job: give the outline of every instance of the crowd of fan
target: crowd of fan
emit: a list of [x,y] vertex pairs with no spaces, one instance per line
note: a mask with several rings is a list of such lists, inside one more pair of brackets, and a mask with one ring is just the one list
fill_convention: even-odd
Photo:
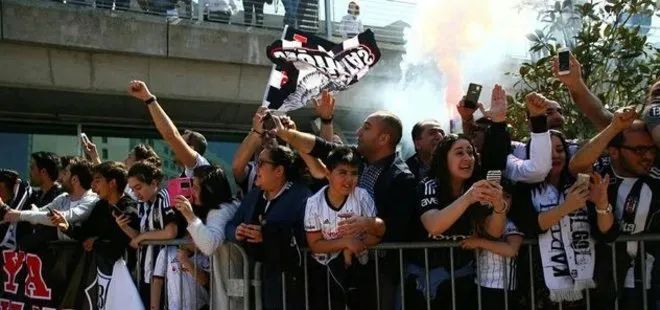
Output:
[[[206,138],[197,132],[178,130],[143,82],[131,81],[129,94],[144,102],[159,133],[171,147],[182,170],[181,178],[192,178],[192,197],[171,197],[164,186],[159,156],[147,145],[136,145],[123,163],[100,160],[93,143],[83,140],[86,159],[41,152],[32,154],[29,183],[10,170],[0,171],[0,204],[4,206],[2,246],[32,251],[53,240],[74,239],[82,242],[86,251],[101,251],[113,260],[128,254],[129,265],[140,270],[138,285],[144,304],[160,310],[164,277],[179,269],[189,282],[184,290],[203,291],[203,306],[213,299],[214,308],[222,309],[228,300],[223,267],[209,274],[209,265],[224,266],[233,258],[217,251],[224,242],[239,243],[253,262],[262,262],[262,303],[266,309],[293,309],[304,308],[307,287],[310,309],[373,309],[426,308],[428,298],[433,309],[476,309],[477,289],[487,309],[503,309],[506,290],[509,309],[552,309],[584,309],[587,302],[594,309],[642,309],[642,291],[647,290],[650,309],[654,309],[660,285],[654,262],[658,249],[653,243],[641,248],[636,241],[617,245],[614,263],[611,242],[620,235],[659,231],[660,184],[653,133],[657,134],[660,106],[650,103],[642,113],[633,106],[609,112],[582,82],[580,63],[571,56],[570,74],[556,77],[571,91],[573,103],[591,120],[600,133],[581,144],[565,138],[562,104],[532,92],[526,98],[531,139],[525,143],[511,141],[507,129],[507,102],[505,89],[494,87],[490,107],[478,121],[462,100],[457,106],[463,122],[463,134],[445,133],[436,120],[422,120],[411,130],[416,154],[404,162],[395,152],[402,136],[402,123],[396,115],[383,111],[371,114],[357,131],[357,147],[344,146],[332,127],[335,99],[325,91],[314,104],[322,123],[320,137],[299,131],[291,119],[260,108],[253,117],[253,127],[234,155],[232,170],[235,180],[228,180],[224,171],[205,160]],[[460,241],[460,249],[438,247],[404,251],[368,251],[369,247],[382,243],[434,242],[438,240]],[[148,240],[166,240],[176,238],[191,238],[194,245],[178,248],[139,244]],[[167,285],[169,309],[192,309],[192,304],[177,305],[184,293]],[[519,251],[523,237],[539,241],[533,252]],[[650,86],[647,101],[660,95],[660,83]],[[232,195],[230,181],[235,181],[241,189],[239,195]],[[502,182],[485,177],[501,170]],[[531,277],[535,291],[530,295]],[[640,270],[645,259],[647,270]]]

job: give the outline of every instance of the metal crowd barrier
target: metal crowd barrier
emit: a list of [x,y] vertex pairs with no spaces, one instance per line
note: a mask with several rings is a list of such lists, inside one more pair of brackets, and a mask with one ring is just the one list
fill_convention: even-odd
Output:
[[[215,278],[226,279],[224,290],[227,297],[226,304],[226,309],[250,309],[250,265],[247,254],[243,248],[236,244],[226,242],[216,250],[216,252],[209,258],[211,265],[209,276],[209,309],[216,309],[214,302],[213,296],[221,294],[216,286],[213,282]],[[140,244],[140,246],[146,246],[150,245],[159,246],[175,246],[179,248],[188,245],[194,245],[191,239],[175,239],[177,240],[155,241],[146,241]],[[213,258],[217,255],[221,257],[225,256],[230,265],[225,266],[216,266]],[[137,264],[136,273],[137,283],[141,283],[140,280],[142,273],[140,269],[140,264]],[[192,273],[194,281],[198,270],[197,262],[193,260],[193,269]],[[199,309],[197,302],[200,297],[195,289],[195,294],[194,309]],[[162,292],[167,292],[167,280],[166,276]],[[183,293],[182,286],[179,290],[181,299],[179,304],[182,305]],[[164,293],[166,298],[162,307],[166,309],[168,294]],[[196,247],[194,249],[194,255],[200,253]],[[183,281],[180,279],[179,283],[182,285]],[[179,276],[184,276],[182,271]],[[240,266],[232,266],[235,263]],[[239,262],[235,262],[238,258]]]
[[[406,250],[424,250],[426,292],[425,296],[426,304],[426,309],[431,310],[429,264],[429,249],[449,248],[450,254],[450,280],[451,284],[452,300],[447,302],[447,309],[456,310],[456,287],[454,273],[454,249],[460,247],[460,241],[439,241],[437,242],[401,243],[382,244],[369,249],[375,255],[370,256],[376,271],[373,279],[376,290],[374,303],[377,309],[395,309],[395,307],[382,306],[379,301],[384,293],[380,291],[380,278],[379,261],[383,257],[382,252],[388,252],[388,256],[395,252],[398,257],[399,284],[405,283],[404,270],[405,263],[404,256]],[[527,250],[527,262],[517,261],[517,269],[528,268],[529,272],[529,287],[518,287],[518,296],[527,295],[531,309],[536,309],[538,302],[535,295],[535,288],[546,283],[535,283],[534,275],[536,271],[532,265],[532,256],[537,250],[537,240],[526,239],[520,247],[519,254]],[[616,244],[632,241],[639,242],[638,256],[645,252],[647,243],[660,241],[660,234],[638,234],[622,236],[615,241]],[[619,293],[617,284],[624,279],[618,279],[616,271],[617,256],[614,245],[610,243],[613,275],[612,280],[617,291],[617,295],[613,300],[612,309],[619,309]],[[505,289],[503,291],[504,309],[520,309],[512,305],[520,301],[510,299],[507,280],[507,263],[503,260],[504,279],[502,279]],[[308,278],[308,264],[317,262],[305,255],[304,271],[305,279],[305,309],[310,309],[309,298],[309,284],[314,285]],[[485,305],[481,294],[479,265],[475,264],[475,275],[477,294],[477,301],[478,309],[490,309],[493,305]],[[660,296],[649,296],[647,289],[641,289],[642,305],[639,309],[647,310],[655,308],[649,306],[649,298],[660,300]],[[399,309],[405,309],[406,291],[403,285],[399,285],[395,294],[400,296],[401,304]],[[597,308],[592,308],[590,297],[590,289],[583,290],[584,309],[591,310]],[[261,279],[259,266],[255,266],[255,282],[261,286]],[[283,285],[282,300],[283,309],[287,309],[286,292],[286,286]],[[646,259],[641,259],[641,270],[646,270]],[[642,283],[646,283],[647,278],[646,272],[641,272]],[[328,288],[328,308],[332,310],[330,299],[330,292]],[[554,305],[559,309],[563,309],[564,303],[558,303]],[[258,300],[255,309],[260,310],[260,300]],[[259,299],[260,295],[257,290],[255,298]],[[334,259],[341,259],[341,256]],[[477,256],[479,251],[475,251]]]

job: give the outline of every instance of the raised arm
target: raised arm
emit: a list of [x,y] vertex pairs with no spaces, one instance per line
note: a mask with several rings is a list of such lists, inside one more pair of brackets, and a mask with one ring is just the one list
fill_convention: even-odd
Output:
[[636,114],[633,107],[625,107],[616,111],[612,123],[585,144],[573,157],[570,162],[569,167],[570,172],[574,175],[578,173],[584,172],[589,170],[607,147],[610,142],[614,137],[625,129],[631,126],[636,118]]
[[172,121],[159,104],[154,95],[149,90],[144,82],[140,81],[131,81],[129,85],[129,93],[134,97],[144,102],[147,106],[153,121],[162,138],[167,142],[176,156],[183,164],[186,168],[195,168],[197,161],[197,152],[187,144]]
[[591,92],[582,77],[581,65],[571,52],[569,60],[569,73],[565,75],[559,75],[559,64],[558,57],[555,57],[553,64],[553,75],[567,87],[575,103],[581,112],[585,114],[590,121],[594,124],[600,132],[609,124],[613,117],[613,114],[605,108],[599,98]]
[[530,157],[526,160],[522,160],[510,154],[507,156],[507,165],[504,174],[507,179],[517,182],[536,183],[543,181],[552,168],[551,157],[551,146],[552,144],[550,135],[547,129],[546,104],[545,98],[535,93],[531,93],[526,96],[527,107],[530,114],[530,121],[532,129],[530,147]]
[[311,134],[305,133],[292,129],[286,129],[278,117],[274,117],[274,119],[276,126],[275,132],[278,137],[286,142],[293,148],[297,149],[299,152],[308,154],[318,158],[326,158],[331,150],[337,147],[337,145]]
[[509,134],[506,129],[506,115],[508,104],[505,90],[501,86],[496,84],[492,91],[491,100],[491,106],[489,111],[482,111],[493,123],[487,130],[485,134],[483,149],[481,159],[482,168],[484,172],[488,170],[499,170],[504,171],[506,167],[507,158],[510,153],[511,143]]
[[320,137],[328,141],[332,141],[334,133],[333,121],[333,117],[335,108],[335,97],[327,90],[323,90],[320,100],[312,99],[314,105],[316,109],[317,114],[320,118],[321,122],[320,131]]
[[244,139],[236,151],[232,163],[232,171],[236,182],[240,184],[244,181],[247,176],[249,170],[248,165],[249,161],[253,158],[254,154],[258,150],[261,143],[261,134],[263,133],[262,124],[263,124],[262,119],[266,110],[265,108],[260,107],[253,117],[252,124],[252,129]]

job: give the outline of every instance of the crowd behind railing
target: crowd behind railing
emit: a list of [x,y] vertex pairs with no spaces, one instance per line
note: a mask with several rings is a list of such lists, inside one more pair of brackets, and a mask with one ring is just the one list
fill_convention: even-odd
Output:
[[[357,131],[357,147],[345,146],[333,130],[335,98],[327,91],[311,101],[322,123],[319,136],[299,131],[290,117],[261,107],[254,114],[251,129],[233,156],[232,171],[235,180],[229,180],[224,171],[203,158],[208,144],[202,133],[177,128],[143,81],[130,81],[127,92],[143,104],[162,138],[169,144],[181,168],[181,177],[164,181],[159,155],[148,145],[136,145],[123,162],[101,161],[95,145],[84,133],[80,136],[86,159],[39,152],[32,154],[29,177],[7,169],[0,170],[1,235],[5,270],[28,269],[25,296],[35,295],[35,256],[45,262],[47,245],[54,240],[76,240],[95,258],[99,275],[90,287],[104,293],[126,269],[137,279],[123,283],[125,289],[134,286],[140,303],[147,308],[192,309],[210,305],[215,309],[239,309],[251,303],[266,309],[474,309],[480,306],[490,309],[655,309],[660,285],[655,262],[658,246],[641,238],[644,233],[660,233],[660,175],[656,155],[660,137],[660,83],[650,84],[646,101],[610,112],[583,83],[580,62],[571,55],[567,68],[554,63],[555,77],[571,91],[572,101],[561,103],[534,92],[525,97],[530,135],[527,142],[512,141],[507,130],[507,94],[499,84],[493,88],[488,109],[471,94],[457,102],[463,133],[447,133],[435,119],[420,120],[411,131],[416,153],[404,161],[396,151],[402,137],[402,123],[397,115],[381,110],[369,115]],[[570,140],[562,133],[564,105],[576,105],[600,132],[588,141]],[[8,270],[1,301],[18,290]],[[175,247],[161,243],[178,237],[192,241]],[[520,252],[524,238],[538,245]],[[229,182],[236,182],[242,190],[234,196]],[[117,302],[111,298],[99,295],[99,301]]]
[[[175,25],[185,20],[199,22],[219,23],[276,30],[281,30],[286,25],[311,33],[321,33],[328,37],[338,37],[347,38],[362,31],[364,27],[360,1],[306,0],[153,0],[47,0],[74,7],[93,7],[100,10],[112,11],[118,14],[125,11],[158,16],[162,16],[168,23]],[[376,16],[387,21],[382,25],[369,25],[378,35],[381,42],[403,43],[403,33],[401,28],[387,26],[401,20],[407,20],[411,18],[410,14],[402,14],[381,9],[378,2],[366,1],[366,4],[379,9],[370,16]],[[408,7],[411,13],[414,9],[414,4],[400,4]]]

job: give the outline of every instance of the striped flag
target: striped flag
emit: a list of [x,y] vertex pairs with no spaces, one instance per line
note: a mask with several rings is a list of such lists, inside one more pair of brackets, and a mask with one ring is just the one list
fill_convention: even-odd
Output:
[[263,105],[268,108],[285,112],[301,108],[311,99],[319,95],[323,90],[338,91],[344,90],[364,77],[380,58],[381,54],[372,31],[367,30],[357,36],[337,44],[319,37],[286,26],[281,39],[274,42],[267,48],[267,56],[274,64],[264,96]]

